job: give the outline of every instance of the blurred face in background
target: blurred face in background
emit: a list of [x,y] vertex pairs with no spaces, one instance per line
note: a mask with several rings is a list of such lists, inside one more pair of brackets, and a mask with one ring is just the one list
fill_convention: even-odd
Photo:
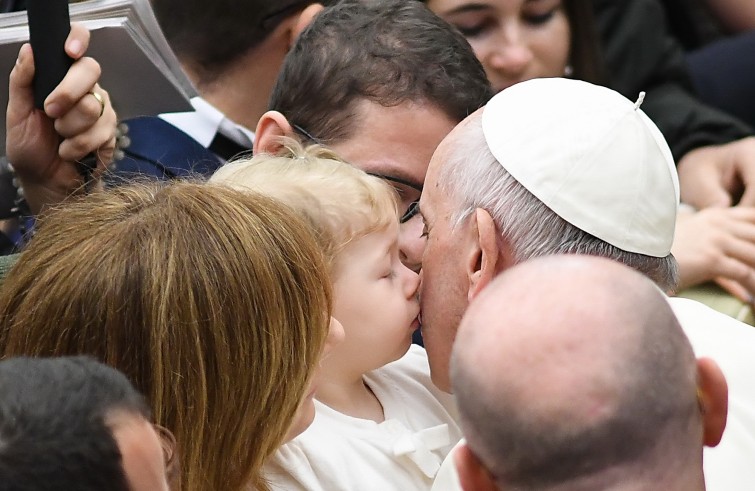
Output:
[[570,41],[570,31],[568,19],[563,4],[567,0],[427,0],[427,4],[430,9],[460,30],[469,42],[483,66],[494,89],[498,92],[516,83],[534,78],[564,76],[569,61]]

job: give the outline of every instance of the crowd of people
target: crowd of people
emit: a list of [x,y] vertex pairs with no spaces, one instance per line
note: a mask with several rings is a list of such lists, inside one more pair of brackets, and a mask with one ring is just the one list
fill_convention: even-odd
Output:
[[[751,127],[702,91],[691,60],[666,18],[670,2],[651,0],[345,0],[327,1],[149,0],[162,30],[198,93],[191,112],[148,115],[118,123],[96,60],[86,56],[90,33],[74,24],[65,47],[74,64],[40,111],[33,103],[34,53],[25,44],[10,75],[6,147],[14,178],[13,218],[2,225],[14,253],[0,259],[0,489],[15,490],[428,490],[745,490],[755,487],[755,328],[735,318],[751,321],[755,282],[755,136]],[[747,25],[731,23],[735,0],[707,0],[705,9],[742,40],[750,36]],[[93,153],[97,162],[92,172],[83,172],[78,161]],[[715,40],[699,50],[724,49],[734,37]]]

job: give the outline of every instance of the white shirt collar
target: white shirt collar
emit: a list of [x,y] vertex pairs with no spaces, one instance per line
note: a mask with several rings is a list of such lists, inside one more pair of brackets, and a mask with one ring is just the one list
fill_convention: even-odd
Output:
[[160,114],[159,117],[184,132],[206,148],[210,145],[216,134],[220,132],[240,145],[251,148],[255,137],[254,132],[228,119],[222,112],[200,97],[194,97],[190,101],[195,110],[187,112],[169,113]]

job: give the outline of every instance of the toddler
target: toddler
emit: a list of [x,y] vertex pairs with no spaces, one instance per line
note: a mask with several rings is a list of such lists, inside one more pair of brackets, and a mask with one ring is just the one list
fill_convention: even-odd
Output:
[[397,204],[394,190],[380,179],[342,162],[329,150],[314,145],[305,149],[292,140],[285,140],[285,151],[279,156],[261,155],[231,163],[218,170],[211,180],[262,193],[281,200],[301,213],[315,228],[329,263],[334,292],[333,316],[344,326],[345,338],[323,362],[315,393],[316,414],[312,425],[301,435],[280,449],[267,467],[267,476],[274,489],[289,490],[357,491],[429,490],[440,463],[462,435],[455,421],[455,407],[451,396],[435,388],[430,379],[425,349],[411,344],[412,333],[419,328],[418,275],[402,264],[399,256]]

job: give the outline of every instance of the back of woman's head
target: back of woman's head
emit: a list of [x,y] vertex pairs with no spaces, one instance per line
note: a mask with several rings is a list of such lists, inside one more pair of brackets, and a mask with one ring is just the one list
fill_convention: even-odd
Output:
[[0,300],[0,352],[4,357],[17,355],[50,356],[89,354],[124,372],[149,401],[156,421],[174,432],[180,449],[183,490],[238,489],[247,484],[264,488],[258,473],[261,462],[280,445],[295,413],[326,336],[330,303],[326,268],[310,228],[282,204],[262,196],[213,185],[178,183],[165,186],[128,187],[94,195],[50,213],[42,220],[33,239],[6,280]]

